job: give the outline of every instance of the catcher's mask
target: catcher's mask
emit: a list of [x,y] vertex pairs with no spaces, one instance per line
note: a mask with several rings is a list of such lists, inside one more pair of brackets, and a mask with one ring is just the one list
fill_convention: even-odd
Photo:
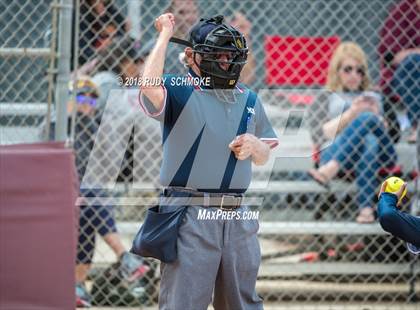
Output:
[[[192,47],[194,61],[200,70],[201,76],[210,78],[210,87],[214,89],[231,89],[235,87],[237,83],[242,69],[247,61],[248,49],[245,38],[239,31],[232,27],[223,23],[224,17],[220,15],[209,19],[201,19],[190,31],[188,46]],[[170,41],[183,44],[182,40],[174,38]],[[201,62],[197,61],[197,55],[201,55]]]

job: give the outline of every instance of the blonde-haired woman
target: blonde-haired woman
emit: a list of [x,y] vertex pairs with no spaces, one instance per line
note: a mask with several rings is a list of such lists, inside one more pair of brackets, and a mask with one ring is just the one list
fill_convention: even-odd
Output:
[[337,175],[340,170],[355,172],[358,190],[357,201],[360,211],[356,220],[360,223],[369,223],[374,221],[375,190],[379,184],[377,178],[377,171],[380,167],[393,165],[396,159],[396,153],[381,116],[382,110],[380,95],[369,90],[370,82],[365,52],[354,42],[343,42],[336,49],[331,59],[329,67],[326,88],[327,90],[312,107],[310,124],[312,128],[312,139],[317,147],[326,147],[321,151],[320,166],[316,169],[310,169],[309,174],[314,180],[323,185],[328,186],[328,182]]

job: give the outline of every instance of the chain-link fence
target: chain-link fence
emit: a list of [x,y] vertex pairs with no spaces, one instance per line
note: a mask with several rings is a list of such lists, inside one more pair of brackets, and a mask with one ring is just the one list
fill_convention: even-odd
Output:
[[39,141],[37,128],[40,123],[47,113],[48,107],[47,103],[52,97],[53,85],[52,74],[48,75],[49,64],[53,58],[53,54],[49,46],[44,46],[44,32],[52,22],[53,17],[51,13],[48,0],[36,3],[4,1],[0,4],[1,14],[1,60],[0,67],[3,73],[1,79],[1,93],[0,97],[1,107],[1,136],[2,144]]
[[[263,205],[251,205],[260,212],[260,241],[263,255],[256,289],[268,304],[301,303],[337,305],[351,303],[409,303],[419,294],[419,264],[403,242],[386,234],[374,220],[376,197],[381,181],[391,175],[398,175],[408,182],[408,194],[402,205],[406,212],[418,215],[418,151],[413,144],[419,111],[418,59],[420,4],[414,0],[334,1],[287,0],[275,1],[226,1],[176,0],[170,1],[80,0],[74,2],[71,36],[65,37],[72,42],[70,66],[73,73],[68,91],[71,95],[60,115],[47,117],[48,101],[58,103],[53,98],[57,59],[54,54],[60,44],[59,23],[50,2],[17,2],[1,5],[1,36],[2,78],[1,111],[2,144],[37,140],[54,132],[60,116],[67,112],[68,135],[76,152],[77,166],[82,184],[80,230],[76,271],[78,303],[116,306],[156,306],[159,286],[159,270],[157,261],[132,256],[126,253],[148,207],[155,202],[159,191],[159,169],[161,161],[161,130],[158,122],[146,116],[138,104],[138,80],[156,37],[153,21],[164,12],[172,12],[176,18],[175,37],[186,38],[189,29],[199,18],[222,14],[245,35],[251,52],[240,79],[258,93],[280,142],[268,164],[254,169],[253,183],[246,196],[263,198]],[[169,43],[164,72],[184,74],[187,69],[179,62],[183,47]],[[31,54],[18,48],[35,48]]]

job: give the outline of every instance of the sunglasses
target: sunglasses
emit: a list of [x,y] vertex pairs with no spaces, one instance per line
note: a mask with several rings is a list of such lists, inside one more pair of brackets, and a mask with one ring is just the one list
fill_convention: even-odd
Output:
[[76,98],[76,102],[79,104],[88,104],[93,107],[95,107],[97,102],[97,99],[90,96],[84,95],[77,95]]
[[364,76],[365,74],[365,72],[364,68],[360,66],[356,67],[354,67],[349,65],[344,67],[343,66],[343,71],[348,74],[349,74],[354,71],[361,76]]

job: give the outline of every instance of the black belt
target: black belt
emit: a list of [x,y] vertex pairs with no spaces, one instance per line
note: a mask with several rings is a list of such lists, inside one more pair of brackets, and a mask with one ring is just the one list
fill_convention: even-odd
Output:
[[243,199],[243,194],[239,193],[226,193],[210,192],[206,192],[198,191],[193,189],[181,187],[169,187],[164,189],[163,195],[167,197],[169,191],[179,192],[183,192],[187,193],[191,197],[198,197],[203,198],[201,205],[207,207],[216,207],[227,211],[236,209],[240,207]]

